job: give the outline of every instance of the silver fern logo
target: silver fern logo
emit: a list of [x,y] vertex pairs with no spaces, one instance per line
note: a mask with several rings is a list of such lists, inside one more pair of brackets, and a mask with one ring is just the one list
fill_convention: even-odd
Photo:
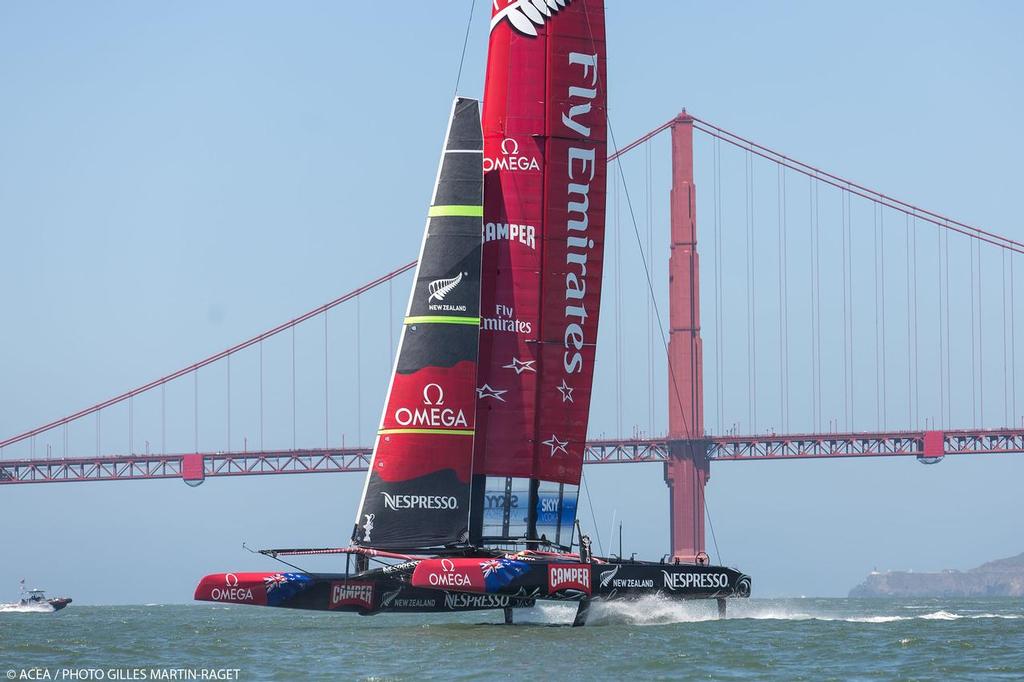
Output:
[[455,289],[462,280],[464,273],[460,273],[455,277],[451,278],[434,280],[428,284],[429,297],[427,301],[444,301],[445,297]]
[[601,588],[606,588],[611,582],[617,574],[621,566],[617,566],[611,570],[602,571],[600,574],[600,584]]
[[493,15],[491,22],[491,31],[502,21],[507,20],[520,33],[530,36],[538,36],[537,27],[544,25],[548,19],[571,2],[571,0],[514,0]]
[[400,586],[399,588],[392,591],[387,592],[382,595],[381,602],[381,607],[384,608],[391,606],[397,596],[398,596],[402,589]]

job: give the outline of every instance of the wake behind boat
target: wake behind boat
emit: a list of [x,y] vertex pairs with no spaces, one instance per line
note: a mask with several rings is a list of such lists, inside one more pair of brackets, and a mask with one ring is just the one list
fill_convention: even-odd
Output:
[[[593,556],[576,518],[596,354],[604,243],[607,149],[605,34],[603,0],[504,0],[493,5],[482,119],[479,101],[457,97],[453,105],[396,361],[349,548],[262,550],[297,571],[211,574],[202,579],[194,594],[197,600],[363,613],[503,609],[508,623],[514,608],[533,606],[539,598],[579,602],[574,624],[584,624],[591,600],[629,599],[657,593],[680,599],[716,598],[724,615],[726,598],[750,596],[750,578],[733,569],[707,565],[706,556],[676,557],[666,563]],[[346,555],[345,573],[309,573],[282,558],[320,554]]]

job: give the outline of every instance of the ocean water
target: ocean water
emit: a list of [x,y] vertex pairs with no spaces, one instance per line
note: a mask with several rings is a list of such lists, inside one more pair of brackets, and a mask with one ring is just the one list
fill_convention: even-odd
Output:
[[0,679],[138,680],[143,679],[513,679],[582,679],[875,680],[1024,679],[1024,599],[954,600],[755,599],[731,601],[729,619],[718,620],[712,603],[679,603],[652,597],[638,602],[595,605],[586,628],[569,628],[574,608],[554,603],[516,612],[516,625],[503,625],[499,611],[453,614],[360,616],[223,605],[72,606],[56,614],[0,613]]

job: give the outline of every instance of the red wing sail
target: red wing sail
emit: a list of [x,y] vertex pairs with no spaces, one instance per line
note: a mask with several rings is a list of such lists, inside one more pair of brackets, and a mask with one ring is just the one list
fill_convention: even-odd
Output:
[[477,434],[474,455],[475,493],[474,534],[485,540],[528,536],[567,544],[573,519],[587,429],[599,311],[604,225],[606,149],[606,84],[603,0],[498,0],[493,7],[484,102],[484,234]]
[[478,101],[458,98],[454,104],[395,367],[352,539],[355,544],[380,548],[426,549],[461,543],[468,539],[472,453],[475,425],[481,253],[482,185],[480,112]]

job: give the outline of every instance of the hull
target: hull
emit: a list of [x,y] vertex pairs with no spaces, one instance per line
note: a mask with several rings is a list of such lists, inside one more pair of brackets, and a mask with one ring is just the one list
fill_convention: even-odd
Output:
[[516,554],[502,557],[484,556],[416,560],[355,574],[275,573],[222,573],[205,576],[196,589],[195,600],[314,610],[358,613],[364,615],[390,612],[432,613],[533,607],[538,600],[590,602],[637,599],[657,595],[676,600],[743,598],[750,596],[750,577],[727,567],[645,562],[577,562],[541,559],[526,559]]
[[54,598],[47,601],[55,611],[61,610],[67,606],[72,602],[72,598]]

